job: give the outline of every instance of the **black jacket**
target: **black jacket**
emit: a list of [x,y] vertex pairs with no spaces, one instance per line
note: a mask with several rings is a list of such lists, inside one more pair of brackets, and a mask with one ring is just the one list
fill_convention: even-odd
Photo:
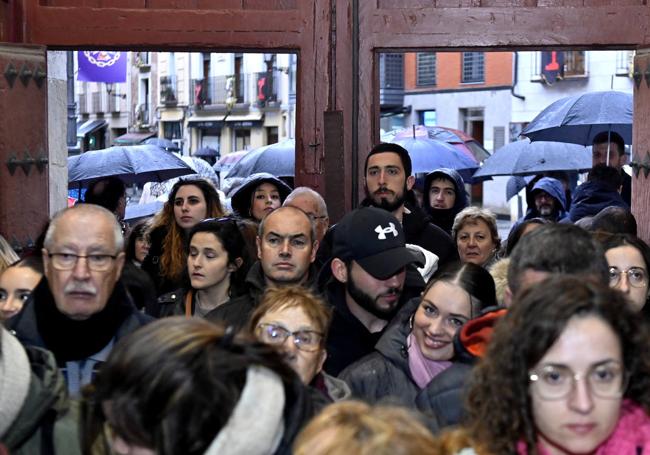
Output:
[[[324,365],[324,370],[329,374],[335,376],[352,363],[373,352],[376,345],[384,331],[371,334],[366,327],[350,312],[345,299],[346,293],[344,284],[331,277],[326,281],[325,294],[328,302],[333,308],[332,320],[327,339],[327,349],[328,355]],[[417,270],[407,271],[407,276],[399,305],[403,305],[412,298],[418,296],[424,287],[424,283]],[[322,275],[329,271],[324,269]]]
[[[260,301],[266,287],[265,277],[260,262],[256,261],[251,267],[245,279],[245,286],[248,291],[248,293],[235,297],[211,311],[205,317],[207,320],[233,326],[238,330],[246,327],[252,314],[257,307]],[[308,281],[303,285],[308,288],[314,289],[317,276],[316,267],[312,264],[309,269]]]
[[[424,210],[429,216],[431,222],[446,232],[451,235],[454,218],[458,213],[469,205],[467,193],[465,190],[464,182],[460,174],[453,169],[441,168],[435,170],[427,175],[424,180],[424,188],[422,205]],[[455,201],[453,207],[448,209],[435,209],[430,206],[430,189],[433,179],[443,178],[453,183],[455,188]]]
[[418,207],[407,204],[404,206],[410,213],[404,212],[402,221],[406,243],[417,245],[437,255],[439,259],[438,266],[440,268],[451,262],[455,262],[459,260],[459,256],[457,248],[449,234],[439,227],[432,223],[427,215]]

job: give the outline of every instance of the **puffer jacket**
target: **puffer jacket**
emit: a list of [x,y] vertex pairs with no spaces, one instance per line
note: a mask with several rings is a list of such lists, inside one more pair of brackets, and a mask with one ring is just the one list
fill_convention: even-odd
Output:
[[[439,168],[426,175],[424,182],[423,203],[422,201],[423,208],[430,217],[432,223],[433,223],[451,235],[452,227],[455,216],[462,210],[468,206],[468,197],[465,189],[464,182],[460,174],[456,170],[445,168]],[[439,178],[443,178],[452,182],[455,187],[455,201],[453,207],[449,209],[435,209],[430,206],[430,187],[433,180]]]
[[31,378],[27,397],[16,419],[1,442],[6,446],[12,455],[61,454],[70,455],[81,454],[79,427],[79,410],[76,402],[69,402],[65,380],[58,369],[53,355],[48,351],[34,347],[27,347],[26,351],[31,367]]
[[589,216],[595,216],[603,209],[611,206],[624,208],[629,210],[629,207],[615,188],[605,183],[597,181],[587,181],[578,187],[574,194],[569,215],[570,221],[575,222],[584,217]]

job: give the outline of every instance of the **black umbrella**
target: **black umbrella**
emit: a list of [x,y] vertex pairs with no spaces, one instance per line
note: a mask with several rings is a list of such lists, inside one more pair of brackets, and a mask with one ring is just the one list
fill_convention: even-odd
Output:
[[203,157],[217,157],[219,156],[219,152],[215,149],[210,147],[202,147],[195,151],[192,155],[192,156]]
[[146,140],[145,139],[144,144],[149,145],[153,145],[163,149],[169,152],[180,152],[180,147],[172,141],[168,139],[162,138],[150,138]]

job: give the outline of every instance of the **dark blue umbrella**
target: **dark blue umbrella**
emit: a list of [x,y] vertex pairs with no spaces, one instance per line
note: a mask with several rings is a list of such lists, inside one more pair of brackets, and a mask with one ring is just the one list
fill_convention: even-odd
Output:
[[592,145],[594,137],[601,132],[615,132],[621,135],[627,144],[632,144],[633,102],[632,94],[615,91],[600,91],[564,98],[556,101],[546,108],[532,120],[521,134],[535,141],[547,141],[566,142],[584,145]]
[[246,177],[255,173],[266,172],[278,177],[293,177],[295,172],[295,139],[288,139],[281,142],[265,146],[251,151],[238,161],[228,172],[225,178],[240,177]]
[[195,171],[182,160],[173,154],[153,145],[139,145],[135,146],[118,146],[100,150],[91,151],[68,158],[68,178],[70,187],[84,186],[94,180],[102,177],[115,176],[120,178],[127,184],[166,180],[172,178],[195,173]]
[[421,137],[395,140],[397,141],[393,142],[400,145],[408,151],[411,158],[413,173],[419,173],[430,172],[439,168],[448,168],[457,170],[466,182],[470,182],[473,173],[479,166],[477,162],[470,158],[465,154],[454,146],[443,141]]
[[169,152],[180,152],[180,149],[177,144],[168,139],[162,138],[150,138],[146,140],[145,139],[144,144],[149,145],[153,145],[161,148]]
[[535,142],[526,139],[510,143],[500,148],[485,161],[482,166],[474,175],[474,179],[502,175],[528,175],[551,171],[565,171],[572,170],[583,171],[592,168],[592,155],[590,149],[581,145],[558,142],[549,142],[543,141]]
[[219,152],[215,149],[210,147],[201,147],[192,154],[192,156],[203,157],[217,157],[219,156]]
[[509,200],[521,191],[534,177],[533,175],[529,176],[513,176],[509,179],[506,184],[506,200]]

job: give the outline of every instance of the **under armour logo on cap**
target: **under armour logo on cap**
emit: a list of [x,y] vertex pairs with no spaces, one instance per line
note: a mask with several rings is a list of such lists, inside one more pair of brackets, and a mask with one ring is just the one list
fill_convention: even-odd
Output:
[[380,225],[376,226],[375,230],[378,234],[378,239],[381,240],[386,240],[386,235],[392,233],[394,237],[398,237],[398,232],[396,228],[394,223],[390,222],[388,227],[384,228]]

